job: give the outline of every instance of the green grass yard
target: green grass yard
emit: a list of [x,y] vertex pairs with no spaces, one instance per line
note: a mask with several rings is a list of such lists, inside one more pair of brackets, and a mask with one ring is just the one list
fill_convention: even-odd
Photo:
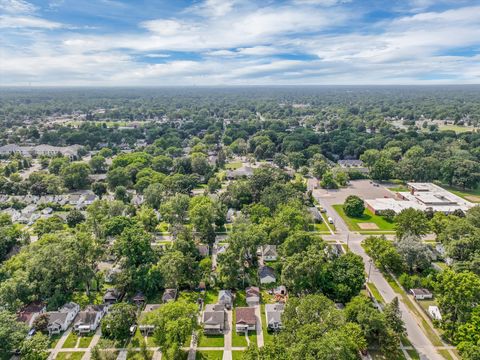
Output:
[[[342,218],[345,222],[350,230],[355,231],[373,233],[379,231],[394,231],[394,224],[387,221],[381,217],[372,213],[370,210],[366,209],[362,217],[356,218],[348,217],[344,212],[342,204],[333,205],[333,207]],[[379,229],[363,229],[358,225],[363,223],[373,223],[377,225]]]
[[[232,332],[232,346],[235,347],[247,347],[248,345],[245,334],[243,333],[237,333],[235,329],[235,325],[236,321],[235,311],[233,311]],[[251,343],[256,344],[257,344],[256,333],[255,331],[249,331],[248,333],[248,337]]]
[[235,293],[234,307],[247,307],[248,305],[246,301],[246,294],[244,290],[240,290]]
[[218,299],[218,290],[214,289],[209,289],[205,292],[204,297],[204,303],[207,304],[216,304]]
[[71,332],[66,339],[62,347],[63,348],[65,349],[70,348],[75,348],[77,343],[78,337],[74,332]]
[[213,351],[197,351],[196,354],[196,360],[222,360],[223,356],[223,351],[221,350],[217,350]]
[[93,333],[92,335],[82,336],[80,337],[79,344],[78,348],[88,348],[93,338]]
[[[132,353],[127,353],[127,360],[145,360],[145,358],[141,355],[140,351],[136,351]],[[154,352],[152,351],[147,351],[147,359],[152,359]]]
[[82,352],[59,352],[56,357],[55,359],[58,360],[81,360],[83,356],[86,353]]
[[224,336],[223,334],[219,335],[208,335],[202,334],[199,339],[198,346],[199,347],[223,347],[224,345]]
[[275,335],[267,330],[267,327],[265,315],[265,304],[261,304],[261,315],[262,331],[265,345],[266,344],[273,342]]
[[243,356],[243,351],[232,351],[232,360],[242,360]]
[[376,287],[374,283],[367,283],[367,286],[370,291],[370,292],[372,295],[377,301],[377,302],[382,303],[384,302],[383,298],[380,293]]
[[225,164],[225,168],[228,170],[234,170],[238,169],[242,167],[242,162],[238,162],[240,161],[236,162],[232,162]]
[[49,348],[55,348],[55,347],[60,339],[61,338],[61,334],[57,334],[59,335],[53,335],[49,337]]

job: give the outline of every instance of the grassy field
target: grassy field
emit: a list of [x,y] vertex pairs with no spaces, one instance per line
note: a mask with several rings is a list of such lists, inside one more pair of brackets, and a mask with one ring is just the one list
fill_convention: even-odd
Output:
[[223,334],[219,335],[204,335],[204,334],[200,336],[198,344],[198,347],[223,347],[224,345],[224,336]]
[[246,301],[246,294],[244,290],[240,290],[235,293],[234,306],[235,307],[247,307],[248,305]]
[[311,224],[311,227],[312,231],[321,232],[321,233],[330,234],[330,232],[325,222],[321,222],[323,223],[317,223]]
[[219,350],[217,351],[197,351],[196,354],[196,360],[222,360],[223,356],[223,351]]
[[[350,230],[355,231],[375,232],[378,231],[394,231],[394,224],[387,221],[381,217],[372,213],[370,210],[366,209],[362,217],[356,218],[352,218],[347,216],[344,211],[342,204],[333,205],[333,207],[342,218],[345,222]],[[373,223],[377,225],[379,229],[363,229],[358,225],[363,223]]]
[[472,132],[474,129],[475,128],[463,126],[451,124],[447,124],[449,125],[440,125],[439,128],[440,131],[444,131],[449,130],[453,131],[457,133]]
[[225,165],[225,168],[229,170],[235,170],[241,167],[242,167],[242,162],[230,162]]
[[77,343],[78,337],[75,333],[71,332],[66,339],[62,347],[62,348],[66,349],[67,348],[75,348]]
[[232,351],[232,360],[241,360],[243,357],[243,351]]
[[204,303],[207,304],[216,304],[218,299],[218,290],[214,289],[209,289],[205,292],[204,299]]
[[85,336],[81,336],[80,338],[79,345],[80,348],[85,348],[89,347],[90,344],[93,338],[93,335],[89,335]]
[[84,354],[84,352],[59,352],[56,357],[55,359],[58,360],[81,360]]
[[[144,360],[144,358],[139,351],[137,351],[131,354],[127,354],[127,360]],[[148,359],[152,359],[154,351],[147,351],[147,357]]]
[[57,334],[59,335],[53,335],[49,337],[49,348],[54,348],[60,339],[61,338],[61,334]]

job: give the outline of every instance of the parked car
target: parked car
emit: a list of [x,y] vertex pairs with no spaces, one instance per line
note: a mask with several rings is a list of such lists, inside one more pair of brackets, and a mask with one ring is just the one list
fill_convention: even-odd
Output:
[[334,222],[333,218],[329,217],[328,216],[328,221],[330,224],[334,224]]

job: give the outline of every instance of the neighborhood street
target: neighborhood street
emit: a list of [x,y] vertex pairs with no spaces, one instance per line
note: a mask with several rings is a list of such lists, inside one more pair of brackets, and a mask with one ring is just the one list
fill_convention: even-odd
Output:
[[[324,236],[324,239],[338,242],[346,244],[348,237],[348,244],[351,251],[361,256],[364,261],[366,273],[368,274],[371,260],[362,247],[361,243],[367,236],[356,233],[349,230],[347,225],[332,207],[333,204],[328,200],[329,194],[322,190],[315,190],[312,193],[315,198],[327,212],[328,216],[333,218],[336,229],[336,235]],[[399,297],[400,307],[402,313],[402,317],[405,323],[409,340],[418,352],[421,359],[430,360],[443,360],[443,358],[437,351],[434,345],[423,332],[418,322],[422,321],[413,314],[410,311]],[[373,282],[386,302],[390,302],[397,295],[385,279],[380,271],[372,264],[370,271],[370,282]]]

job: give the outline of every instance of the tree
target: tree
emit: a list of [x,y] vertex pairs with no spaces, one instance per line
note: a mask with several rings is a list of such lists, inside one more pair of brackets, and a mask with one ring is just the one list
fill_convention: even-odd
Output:
[[358,218],[362,216],[364,212],[365,208],[363,200],[357,196],[353,195],[349,195],[346,199],[343,206],[344,211],[346,215],[350,217],[354,217]]
[[27,326],[23,323],[17,321],[16,315],[5,310],[0,310],[0,353],[4,354],[8,354],[20,347],[20,345],[25,338],[28,331]]
[[42,333],[46,332],[48,327],[49,321],[49,317],[48,313],[43,313],[36,317],[32,325],[32,328],[39,332],[43,332]]
[[329,170],[325,172],[320,183],[320,186],[323,188],[330,189],[334,189],[338,188],[338,184],[335,182],[334,175],[330,170]]
[[157,183],[153,183],[146,188],[144,192],[145,203],[151,207],[158,210],[163,200],[165,187],[161,184]]
[[157,266],[163,280],[165,287],[170,288],[179,288],[180,286],[191,285],[195,284],[197,280],[196,276],[196,262],[191,257],[185,256],[182,252],[173,250],[175,251],[167,251],[160,259]]
[[181,348],[194,329],[197,327],[197,309],[196,305],[180,301],[163,304],[159,309],[149,313],[144,321],[148,324],[151,324],[155,326],[153,337],[155,341],[160,347],[163,356],[168,360],[175,360],[179,358],[181,352]]
[[327,163],[324,160],[314,161],[312,168],[312,171],[313,175],[319,179],[322,179],[324,175],[328,170],[329,168]]
[[67,165],[69,163],[69,159],[65,157],[57,157],[50,160],[48,167],[48,171],[52,174],[59,175],[63,167]]
[[126,168],[122,167],[115,167],[117,168],[110,169],[107,174],[107,182],[110,189],[114,189],[118,186],[123,186],[127,187],[131,185],[131,177]]
[[124,340],[130,336],[130,327],[135,323],[136,317],[136,307],[133,305],[121,302],[113,305],[112,306],[107,314],[102,321],[102,333],[109,338],[117,340]]
[[67,224],[70,228],[74,228],[77,225],[85,221],[86,218],[85,217],[82,213],[82,212],[76,209],[72,209],[67,215],[66,220]]
[[190,203],[190,197],[185,194],[177,194],[171,197],[166,201],[162,203],[159,210],[162,215],[163,219],[172,225],[181,224],[185,223],[188,215],[188,211]]
[[328,272],[330,275],[329,289],[325,291],[330,297],[336,301],[343,303],[349,302],[351,298],[359,294],[365,282],[364,267],[362,258],[358,255],[349,252],[332,260],[329,265],[330,269]]
[[364,240],[364,247],[367,254],[375,261],[375,265],[381,269],[391,271],[395,273],[401,273],[405,266],[402,258],[391,241],[387,240],[384,236],[377,237],[371,236]]
[[408,208],[401,211],[395,218],[395,223],[396,235],[399,240],[408,234],[410,235],[419,236],[426,235],[430,229],[429,222],[426,216],[423,211],[412,208]]
[[202,240],[210,245],[212,245],[215,239],[215,231],[214,224],[216,220],[218,215],[217,210],[212,200],[208,197],[203,196],[195,197],[190,201],[189,217],[193,225],[195,230],[198,234]]
[[48,337],[40,333],[36,333],[35,335],[30,338],[26,339],[23,343],[20,350],[22,360],[46,360],[49,355],[48,348],[49,350],[49,342],[50,342]]
[[63,179],[65,185],[68,189],[72,190],[85,189],[89,184],[89,176],[91,172],[90,168],[87,163],[81,162],[73,162],[68,165],[63,167],[61,171],[61,175]]
[[138,220],[144,227],[146,231],[153,232],[158,224],[159,224],[159,220],[157,215],[153,209],[147,206],[143,205],[137,212],[136,216]]
[[126,204],[130,202],[130,196],[127,190],[124,186],[118,186],[115,188],[114,195],[116,200],[121,201]]
[[103,195],[105,195],[107,192],[107,187],[106,183],[102,182],[94,182],[91,187],[94,194],[98,196],[101,199]]
[[377,160],[371,168],[370,170],[370,174],[373,180],[388,180],[392,178],[394,173],[396,163],[392,160],[382,157],[381,158]]
[[433,254],[428,245],[424,244],[418,236],[406,235],[399,240],[396,244],[397,251],[402,257],[404,261],[407,266],[410,273],[427,269],[431,266],[431,263],[433,259]]
[[221,181],[215,176],[214,176],[209,179],[207,184],[209,192],[211,193],[215,193],[217,190],[221,189]]
[[446,331],[447,336],[452,337],[457,330],[459,326],[469,321],[472,315],[472,311],[480,302],[480,278],[472,272],[463,272],[457,273],[451,270],[445,270],[438,275],[436,289],[436,295],[439,306],[443,316],[442,326]]
[[107,167],[106,161],[104,157],[100,155],[95,155],[90,159],[89,164],[91,168],[94,173],[102,173],[106,171]]
[[36,234],[40,237],[45,234],[48,234],[57,231],[64,230],[64,222],[62,218],[56,215],[53,216],[48,218],[41,218],[36,221],[33,226],[33,230],[35,234]]
[[390,328],[397,334],[401,336],[405,334],[406,330],[404,322],[402,318],[401,311],[399,307],[399,301],[397,296],[392,301],[385,306],[383,310],[384,312],[386,321]]

